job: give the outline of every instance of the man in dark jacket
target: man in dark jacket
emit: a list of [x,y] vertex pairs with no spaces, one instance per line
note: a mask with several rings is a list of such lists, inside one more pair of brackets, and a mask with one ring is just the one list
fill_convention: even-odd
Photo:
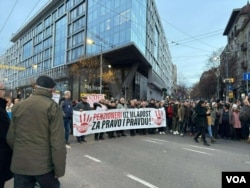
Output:
[[198,139],[200,135],[202,135],[203,143],[205,146],[209,146],[209,145],[206,140],[206,132],[208,123],[207,120],[207,116],[210,115],[211,111],[206,109],[206,105],[205,101],[201,100],[197,103],[197,104],[195,108],[195,112],[197,113],[196,122],[198,130],[198,131],[195,137],[194,136],[194,140],[197,144],[199,142]]
[[71,92],[67,90],[67,91],[64,92],[64,96],[63,101],[62,99],[60,103],[59,103],[63,111],[64,126],[65,132],[65,137],[66,147],[69,148],[70,148],[69,136],[70,134],[71,128],[71,124],[72,120],[73,110],[72,103],[70,97],[71,99]]
[[[76,107],[75,105],[74,110],[82,112],[83,111],[85,111],[92,110],[89,103],[87,101],[87,96],[83,96],[82,99],[82,101],[76,104]],[[78,143],[86,142],[85,137],[84,135],[80,136],[77,136],[77,139]]]
[[22,188],[33,187],[37,181],[41,187],[57,188],[61,187],[58,178],[65,174],[66,158],[66,150],[64,138],[63,115],[61,108],[52,98],[52,93],[56,84],[53,79],[47,76],[39,76],[36,82],[36,88],[33,94],[27,99],[14,105],[12,109],[12,119],[9,130],[7,134],[7,142],[13,150],[13,155],[11,165],[11,170],[14,174],[14,188]]
[[7,132],[9,128],[10,120],[8,115],[5,109],[6,109],[6,106],[7,102],[4,98],[5,92],[4,84],[0,83],[0,127],[0,188],[4,188],[5,181],[6,181],[12,178],[14,176],[13,175],[10,170],[11,159],[12,155],[12,151],[10,147],[8,145],[6,139]]

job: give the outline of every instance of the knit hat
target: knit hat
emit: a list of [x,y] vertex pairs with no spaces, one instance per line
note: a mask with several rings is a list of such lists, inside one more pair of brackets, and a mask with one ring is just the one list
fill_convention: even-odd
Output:
[[51,77],[47,76],[39,76],[36,82],[37,85],[45,88],[54,88],[56,84],[55,82]]
[[237,104],[233,104],[232,107],[232,108],[236,109],[237,108]]

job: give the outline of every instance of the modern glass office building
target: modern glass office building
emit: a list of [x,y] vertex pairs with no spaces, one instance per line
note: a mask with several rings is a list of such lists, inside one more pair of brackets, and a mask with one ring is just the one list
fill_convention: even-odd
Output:
[[78,98],[82,93],[104,93],[108,96],[119,98],[125,94],[128,99],[137,98],[148,98],[162,99],[165,88],[170,96],[174,88],[176,77],[176,69],[172,62],[167,40],[162,26],[154,0],[52,0],[47,4],[25,25],[12,37],[13,46],[3,55],[4,65],[9,67],[1,73],[5,75],[7,87],[14,92],[21,91],[24,96],[32,92],[31,84],[40,75],[46,74],[54,78],[57,82],[57,88],[60,92],[70,88],[74,98]]

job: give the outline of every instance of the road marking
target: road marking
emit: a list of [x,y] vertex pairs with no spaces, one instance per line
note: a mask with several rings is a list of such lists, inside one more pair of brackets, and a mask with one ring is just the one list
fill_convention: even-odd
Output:
[[158,139],[152,138],[147,138],[149,139],[159,141],[164,142],[168,142],[170,141]]
[[250,164],[250,161],[246,161],[245,163],[248,164]]
[[100,160],[95,158],[88,155],[85,155],[85,157],[90,159],[96,162],[100,163],[101,161]]
[[197,146],[191,145],[187,145],[189,146],[203,149],[215,151],[220,151],[212,148],[206,147]]
[[145,141],[158,144],[162,145],[162,143],[151,140],[145,139],[143,140]]
[[159,188],[157,187],[156,186],[149,183],[137,177],[130,174],[127,174],[127,178],[128,177],[146,186],[150,188]]
[[204,152],[199,151],[186,148],[182,148],[182,149],[190,151],[199,153],[208,155],[212,155],[212,154]]

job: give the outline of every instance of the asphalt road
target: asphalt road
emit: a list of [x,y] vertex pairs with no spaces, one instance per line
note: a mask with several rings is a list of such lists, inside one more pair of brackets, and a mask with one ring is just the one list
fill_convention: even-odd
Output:
[[[66,173],[64,177],[60,178],[62,188],[143,188],[147,187],[152,188],[221,188],[221,181],[222,171],[250,171],[250,145],[243,141],[232,141],[218,140],[218,143],[213,144],[209,147],[205,146],[201,143],[195,143],[192,137],[188,136],[182,137],[168,133],[165,135],[146,135],[142,136],[138,135],[134,137],[129,136],[99,141],[94,141],[94,135],[90,135],[86,137],[87,143],[79,144],[73,136],[71,136],[71,148],[67,149],[67,162]],[[6,184],[5,188],[13,188],[13,179]]]

